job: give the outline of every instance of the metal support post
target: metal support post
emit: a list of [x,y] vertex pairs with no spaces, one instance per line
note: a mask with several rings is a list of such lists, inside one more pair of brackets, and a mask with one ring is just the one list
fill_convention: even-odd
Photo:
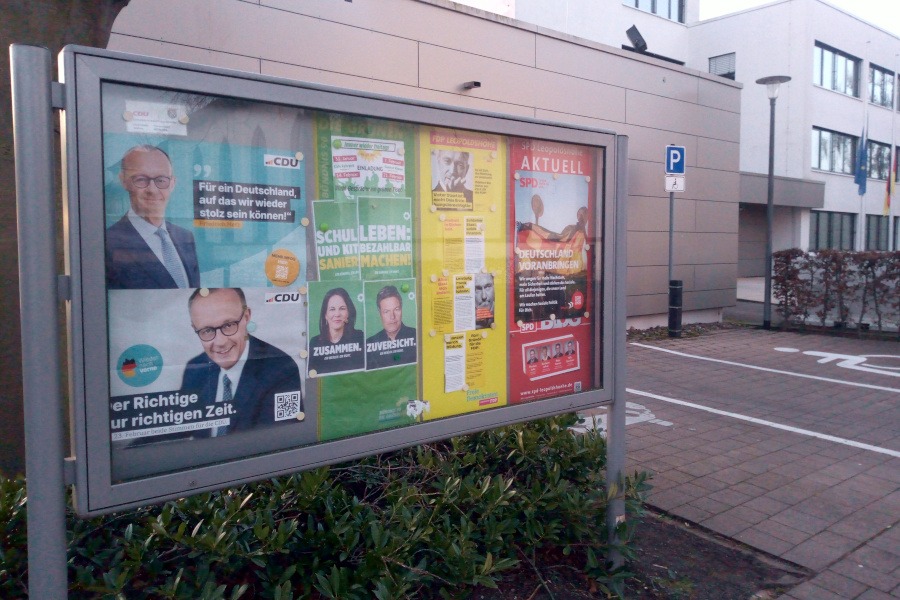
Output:
[[[626,369],[626,262],[625,257],[627,224],[625,208],[627,191],[628,138],[620,135],[616,140],[615,249],[613,310],[613,329],[609,334],[613,336],[613,402],[609,409],[607,425],[607,486],[617,486],[618,492],[609,501],[607,508],[607,522],[609,541],[613,548],[619,540],[616,531],[617,526],[625,517],[625,507],[623,491],[625,459]],[[615,568],[621,566],[624,561],[620,553],[613,550],[609,558]]]
[[25,429],[27,492],[29,594],[31,598],[59,599],[67,596],[67,579],[64,466],[64,433],[58,320],[56,258],[57,222],[52,100],[51,95],[52,67],[51,53],[47,48],[15,44],[10,47],[16,185]]
[[674,280],[674,271],[673,267],[674,255],[674,192],[669,192],[669,226],[668,249],[668,271],[669,293],[668,332],[669,338],[680,338],[682,331],[682,318],[683,282],[680,280]]
[[771,329],[771,305],[773,237],[774,203],[774,154],[775,132],[775,98],[770,98],[770,107],[769,152],[767,198],[767,224],[764,283],[763,329]]
[[674,192],[669,192],[669,224],[668,247],[668,280],[671,281],[674,277],[673,269],[674,235]]

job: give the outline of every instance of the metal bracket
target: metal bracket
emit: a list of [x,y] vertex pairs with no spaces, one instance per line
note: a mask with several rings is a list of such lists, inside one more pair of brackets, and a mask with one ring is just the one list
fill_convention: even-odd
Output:
[[51,84],[51,107],[54,109],[65,109],[66,91],[65,84],[53,81]]
[[58,275],[57,280],[57,296],[59,301],[64,302],[72,299],[72,285],[71,276],[67,275]]
[[74,485],[76,480],[76,456],[65,457],[63,467],[64,485]]

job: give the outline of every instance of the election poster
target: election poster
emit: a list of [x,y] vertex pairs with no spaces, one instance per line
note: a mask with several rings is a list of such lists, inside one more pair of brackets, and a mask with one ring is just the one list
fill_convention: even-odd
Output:
[[258,133],[220,142],[209,141],[215,131],[232,126],[253,111],[210,103],[174,134],[122,133],[120,128],[104,133],[106,246],[106,276],[108,289],[167,289],[203,286],[286,287],[300,283],[308,277],[306,226],[309,221],[306,188],[306,157],[302,149],[310,143],[309,127],[295,129],[293,136],[278,133],[279,115],[263,117],[263,124],[272,126],[269,137]]
[[364,282],[364,307],[366,328],[365,353],[365,372],[346,374],[321,380],[322,402],[321,439],[331,439],[415,423],[423,420],[430,407],[419,398],[417,386],[418,366],[417,295],[415,278]]
[[[410,197],[416,186],[415,128],[405,124],[351,116],[322,114],[316,116],[316,195],[323,200],[314,202],[316,247],[319,282],[310,283],[311,292],[328,282],[358,286],[360,296],[352,298],[357,315],[357,327],[364,333],[361,366],[356,362],[354,368],[324,373],[316,379],[320,400],[320,434],[322,441],[415,423],[426,411],[418,393],[418,304],[415,259],[416,234],[414,208]],[[311,296],[310,314],[315,303]]]
[[365,301],[362,282],[358,281],[325,282],[309,282],[309,319],[308,374],[310,378],[319,378],[341,373],[364,370],[365,366],[365,313],[362,309]]
[[413,237],[412,204],[410,198],[360,198],[358,205],[359,221],[361,225],[359,231],[359,251],[362,276],[363,280],[371,280],[395,278],[411,278],[413,274]]
[[318,113],[315,118],[317,155],[316,184],[319,196],[324,199],[347,200],[363,197],[409,197],[415,178],[415,161],[408,159],[414,152],[414,127],[407,124],[370,118],[336,114]]
[[328,201],[313,201],[315,251],[319,279],[323,281],[360,280],[359,251],[359,225],[357,205],[355,201]]
[[306,393],[301,331],[305,330],[306,317],[303,304],[294,294],[265,288],[201,288],[193,290],[110,290],[109,295],[109,425],[114,451],[166,442],[209,440],[215,438],[234,437],[255,431],[288,431],[295,444],[316,442],[317,401]]
[[504,138],[466,131],[421,127],[419,140],[420,160],[428,175],[422,177],[420,185],[421,217],[421,275],[422,301],[419,306],[422,316],[421,357],[429,372],[423,377],[423,399],[430,407],[424,419],[440,418],[505,405],[507,397],[506,286],[499,283],[507,280],[506,246],[507,150]]
[[417,326],[418,320],[416,284],[414,279],[400,279],[396,280],[368,281],[364,283],[365,297],[369,299],[366,305],[366,370],[370,371],[413,364],[417,364],[418,342]]
[[547,141],[512,138],[510,152],[511,168],[509,184],[512,190],[513,208],[509,217],[510,234],[515,244],[512,258],[513,287],[510,299],[510,404],[590,390],[593,379],[594,326],[599,315],[592,315],[593,289],[595,273],[595,255],[599,228],[595,221],[596,149]]

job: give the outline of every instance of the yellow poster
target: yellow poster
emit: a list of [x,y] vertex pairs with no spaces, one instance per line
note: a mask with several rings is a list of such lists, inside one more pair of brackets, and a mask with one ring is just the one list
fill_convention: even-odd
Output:
[[459,130],[422,127],[420,131],[420,151],[421,247],[422,315],[423,333],[421,337],[423,398],[430,405],[427,420],[506,405],[507,399],[507,232],[507,147],[502,137]]

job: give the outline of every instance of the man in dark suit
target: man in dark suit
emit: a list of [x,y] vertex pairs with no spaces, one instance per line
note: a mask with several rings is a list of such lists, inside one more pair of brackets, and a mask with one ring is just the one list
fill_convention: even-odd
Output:
[[442,192],[460,194],[464,196],[466,203],[471,205],[473,200],[473,191],[465,186],[466,177],[470,168],[470,152],[446,150],[434,150],[432,166],[433,170],[432,181],[436,180],[436,184],[433,188],[433,192],[437,193]]
[[202,288],[195,291],[188,300],[192,326],[203,346],[204,352],[190,360],[186,366],[181,388],[181,393],[197,393],[206,412],[218,419],[229,419],[229,423],[204,432],[194,437],[216,437],[229,433],[282,423],[294,423],[304,418],[300,376],[298,367],[294,360],[281,350],[248,334],[247,325],[252,315],[241,288]]
[[417,350],[416,329],[403,324],[402,305],[402,298],[398,289],[391,284],[382,288],[376,296],[376,303],[378,307],[383,329],[366,340],[366,366],[368,370],[415,363],[417,359]]
[[108,289],[158,289],[199,287],[199,271],[193,234],[165,219],[166,206],[176,181],[169,156],[161,149],[148,145],[141,145],[130,149],[123,157],[119,177],[121,183],[129,195],[131,205],[127,213],[106,231],[106,265],[107,285]]

